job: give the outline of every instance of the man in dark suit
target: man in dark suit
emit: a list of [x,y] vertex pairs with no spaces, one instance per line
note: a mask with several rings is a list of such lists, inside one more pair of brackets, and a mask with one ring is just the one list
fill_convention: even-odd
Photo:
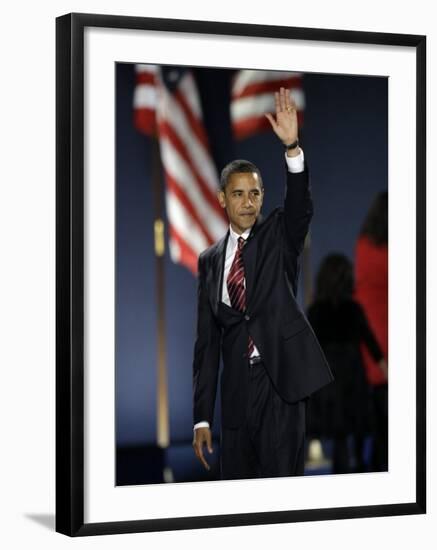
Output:
[[200,254],[198,265],[198,315],[193,367],[194,419],[193,447],[198,459],[209,469],[204,453],[204,445],[212,452],[211,428],[218,381],[220,354],[223,360],[221,379],[221,422],[220,463],[222,479],[303,475],[306,403],[312,393],[334,379],[313,331],[296,301],[300,256],[313,212],[308,170],[299,144],[296,106],[288,90],[281,88],[275,93],[276,119],[270,114],[266,114],[274,131],[285,147],[285,164],[287,184],[284,206],[276,209],[265,219],[260,214],[264,193],[261,175],[257,167],[248,161],[234,160],[222,170],[218,201],[226,211],[230,224],[228,233],[218,242]]

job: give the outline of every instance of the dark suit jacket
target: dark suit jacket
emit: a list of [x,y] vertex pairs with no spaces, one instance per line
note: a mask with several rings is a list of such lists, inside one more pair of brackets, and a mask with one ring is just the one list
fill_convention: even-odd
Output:
[[296,300],[300,255],[313,213],[313,208],[307,165],[304,172],[294,174],[289,172],[284,159],[287,183],[284,206],[276,208],[266,219],[259,216],[242,251],[246,282],[246,311],[241,313],[221,303],[225,253],[229,232],[223,238],[200,255],[198,263],[198,315],[193,367],[194,423],[205,420],[212,424],[218,381],[220,358],[222,353],[223,369],[221,377],[222,422],[225,427],[238,427],[244,419],[244,405],[249,371],[247,355],[247,341],[250,333],[261,355],[275,389],[285,401],[294,402],[303,399],[334,379],[321,348],[313,331]]

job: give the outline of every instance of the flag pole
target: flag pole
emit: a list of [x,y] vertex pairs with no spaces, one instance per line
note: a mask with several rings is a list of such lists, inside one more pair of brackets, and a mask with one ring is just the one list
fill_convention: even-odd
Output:
[[157,365],[156,420],[156,431],[157,445],[162,448],[168,447],[170,443],[168,391],[168,382],[166,356],[165,290],[164,267],[165,256],[164,209],[163,200],[164,192],[159,144],[158,138],[152,138],[152,178],[153,200],[154,239],[157,319],[156,328]]

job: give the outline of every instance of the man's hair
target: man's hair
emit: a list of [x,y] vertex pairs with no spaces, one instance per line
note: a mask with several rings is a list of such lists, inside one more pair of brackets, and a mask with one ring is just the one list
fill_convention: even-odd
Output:
[[220,190],[224,192],[231,175],[235,173],[250,173],[254,172],[257,174],[261,189],[263,189],[263,183],[260,171],[256,165],[249,161],[242,159],[236,159],[227,164],[221,171],[220,182]]

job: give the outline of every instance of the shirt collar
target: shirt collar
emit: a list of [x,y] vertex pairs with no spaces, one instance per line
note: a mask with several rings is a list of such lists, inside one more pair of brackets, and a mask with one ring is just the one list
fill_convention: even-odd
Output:
[[232,225],[229,225],[230,237],[231,243],[232,241],[233,246],[237,246],[239,236],[246,240],[248,237],[250,233],[252,228],[249,228],[246,230],[240,235],[233,230],[231,226]]

